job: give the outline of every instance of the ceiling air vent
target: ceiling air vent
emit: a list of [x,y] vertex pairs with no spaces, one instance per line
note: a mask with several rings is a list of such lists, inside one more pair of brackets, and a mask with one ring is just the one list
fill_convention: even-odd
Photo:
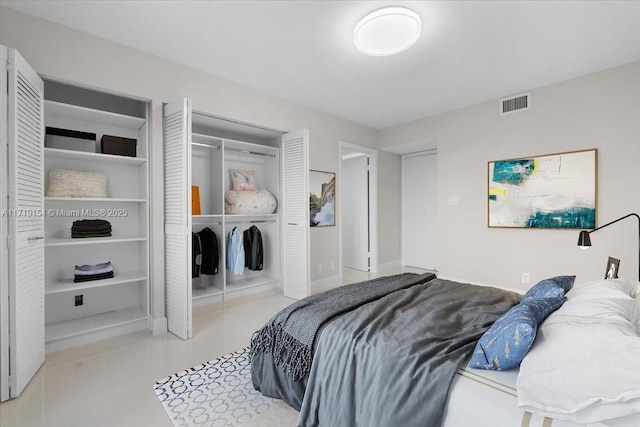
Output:
[[529,108],[529,94],[524,94],[513,97],[502,99],[500,101],[501,114],[506,114],[511,113],[517,111],[524,110]]

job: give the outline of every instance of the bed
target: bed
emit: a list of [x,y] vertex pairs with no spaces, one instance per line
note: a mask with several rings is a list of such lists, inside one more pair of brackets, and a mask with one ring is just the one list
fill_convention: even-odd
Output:
[[[294,303],[275,316],[253,336],[251,346],[253,386],[265,395],[281,399],[300,412],[298,426],[436,426],[455,427],[468,425],[569,427],[581,425],[623,427],[640,425],[640,315],[637,282],[601,281],[572,289],[573,281],[561,280],[553,288],[536,285],[524,295],[488,286],[478,286],[441,279],[431,274],[403,274],[341,287]],[[503,355],[491,358],[487,338],[496,343],[495,330],[509,329],[515,322],[508,317],[523,318],[521,309],[529,304],[544,306],[545,314],[534,319],[541,328],[534,328],[532,342],[538,332],[535,346],[530,343],[520,369],[496,370],[474,368],[479,358],[494,366]],[[609,349],[585,350],[584,336],[574,343],[586,360],[557,353],[558,341],[567,341],[567,335],[580,337],[573,326],[591,331],[604,320],[609,327],[602,330],[615,353],[611,358]],[[584,392],[598,395],[593,396],[563,387],[562,382],[580,377],[585,362],[590,370],[599,369],[594,379],[604,383]],[[547,352],[550,348],[554,363],[549,362]],[[511,342],[510,358],[517,352]],[[577,397],[567,399],[564,390]],[[618,320],[612,312],[622,310]],[[611,301],[621,302],[616,309]],[[589,389],[578,382],[577,387]],[[488,423],[479,422],[484,416]]]

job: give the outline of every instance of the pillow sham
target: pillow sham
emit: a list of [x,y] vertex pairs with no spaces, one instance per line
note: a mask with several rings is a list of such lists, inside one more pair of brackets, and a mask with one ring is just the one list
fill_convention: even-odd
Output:
[[258,189],[257,182],[254,170],[230,169],[230,174],[232,182],[232,186],[234,191],[257,191]]
[[640,337],[636,328],[638,302],[635,298],[637,291],[637,284],[621,279],[592,281],[575,287],[567,294],[567,301],[559,310],[551,314],[539,329],[536,343],[521,364],[516,384],[520,409],[548,417],[582,424],[596,423],[629,416],[637,423],[640,419]]
[[564,296],[566,292],[572,289],[576,276],[557,276],[552,278],[544,279],[528,290],[523,297],[523,299],[534,298],[559,298]]
[[50,172],[49,184],[45,195],[49,197],[66,197],[107,198],[107,184],[108,178],[106,174],[99,172],[78,171],[59,169],[52,169]]
[[496,320],[480,339],[476,345],[469,364],[470,368],[494,370],[508,370],[518,367],[531,347],[535,339],[538,325],[551,313],[559,308],[564,303],[565,297],[559,298],[531,298],[520,302]]

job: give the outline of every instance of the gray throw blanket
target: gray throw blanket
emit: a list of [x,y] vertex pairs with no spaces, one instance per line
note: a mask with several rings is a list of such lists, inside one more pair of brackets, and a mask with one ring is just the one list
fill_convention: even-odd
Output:
[[441,427],[450,386],[457,370],[467,363],[477,341],[495,320],[520,300],[519,294],[485,286],[478,286],[439,279],[435,279],[428,282],[397,291],[342,315],[327,323],[318,336],[314,351],[314,360],[306,382],[297,427]]
[[431,273],[421,274],[407,273],[393,276],[388,276],[335,288],[320,294],[310,296],[294,303],[284,309],[277,314],[262,328],[254,334],[251,340],[250,357],[254,356],[259,352],[267,352],[272,354],[276,365],[280,366],[289,377],[298,380],[308,374],[313,358],[313,344],[318,331],[323,324],[336,316],[354,309],[369,302],[374,301],[390,293],[432,280],[437,276]]

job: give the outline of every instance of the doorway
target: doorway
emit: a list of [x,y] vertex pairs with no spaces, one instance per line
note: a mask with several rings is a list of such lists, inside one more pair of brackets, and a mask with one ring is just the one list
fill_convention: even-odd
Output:
[[437,188],[437,150],[427,151],[402,155],[402,265],[435,271],[437,266],[438,236]]
[[353,269],[363,272],[378,272],[377,225],[377,150],[344,142],[340,142],[339,196],[340,240],[341,280],[343,273],[343,268]]

